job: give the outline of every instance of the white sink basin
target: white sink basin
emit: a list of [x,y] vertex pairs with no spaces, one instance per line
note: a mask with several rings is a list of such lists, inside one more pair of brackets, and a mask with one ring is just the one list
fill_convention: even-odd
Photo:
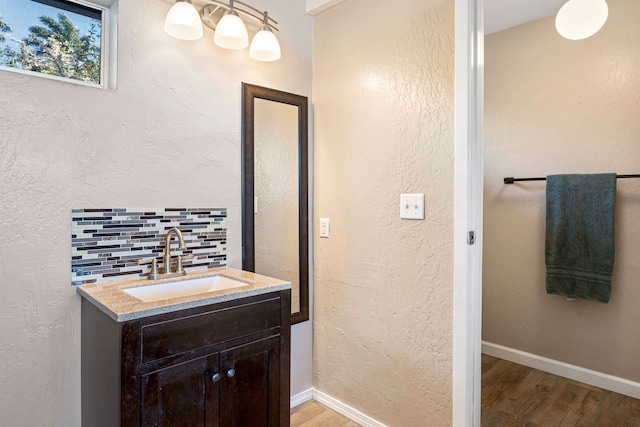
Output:
[[129,288],[122,289],[122,291],[144,302],[151,302],[211,292],[236,288],[250,285],[248,283],[223,276],[216,275],[207,277],[157,284],[153,284]]

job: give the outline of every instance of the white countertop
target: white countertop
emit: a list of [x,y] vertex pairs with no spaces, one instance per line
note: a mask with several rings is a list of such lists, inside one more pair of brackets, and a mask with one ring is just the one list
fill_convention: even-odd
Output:
[[[117,322],[122,322],[149,316],[212,304],[291,288],[291,283],[277,279],[227,267],[206,270],[189,273],[185,276],[167,279],[149,280],[145,278],[80,285],[76,289],[77,293],[89,301]],[[246,286],[186,296],[151,302],[144,302],[126,293],[122,289],[127,288],[196,279],[217,275],[228,277],[246,283]]]

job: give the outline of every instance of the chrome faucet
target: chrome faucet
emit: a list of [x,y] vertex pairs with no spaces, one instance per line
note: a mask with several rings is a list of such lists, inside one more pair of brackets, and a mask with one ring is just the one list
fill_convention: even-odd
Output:
[[176,257],[176,268],[172,271],[171,264],[172,266],[171,245],[172,237],[175,233],[179,243],[178,250],[186,250],[187,248],[181,231],[177,228],[172,228],[167,232],[165,244],[165,250],[162,259],[163,264],[161,268],[158,268],[156,258],[148,260],[139,260],[138,265],[151,264],[151,268],[147,278],[153,280],[187,275],[182,264],[182,260],[193,258],[193,255],[188,255],[186,256],[180,255]]
[[[172,273],[171,268],[171,245],[172,235],[174,234],[178,237],[179,243],[178,250],[186,250],[187,248],[181,231],[177,228],[172,228],[167,232],[165,246],[165,251],[163,257],[163,265],[161,274],[165,275]],[[180,273],[180,275],[186,274],[182,267],[181,262],[178,262],[177,268],[175,273]],[[178,261],[182,261],[179,257]]]

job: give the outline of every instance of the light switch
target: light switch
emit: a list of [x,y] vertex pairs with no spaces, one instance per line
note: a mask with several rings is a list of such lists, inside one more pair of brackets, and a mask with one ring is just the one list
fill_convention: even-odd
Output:
[[320,218],[320,237],[325,238],[329,238],[330,236],[330,219],[328,218]]
[[400,218],[405,219],[424,220],[425,216],[424,199],[424,194],[402,194],[400,202]]

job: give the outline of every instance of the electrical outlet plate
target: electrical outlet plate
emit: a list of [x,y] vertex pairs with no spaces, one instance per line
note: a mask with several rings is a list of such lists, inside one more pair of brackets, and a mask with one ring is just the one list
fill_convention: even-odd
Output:
[[403,219],[424,220],[425,216],[425,209],[424,194],[402,194],[400,200],[400,218]]

